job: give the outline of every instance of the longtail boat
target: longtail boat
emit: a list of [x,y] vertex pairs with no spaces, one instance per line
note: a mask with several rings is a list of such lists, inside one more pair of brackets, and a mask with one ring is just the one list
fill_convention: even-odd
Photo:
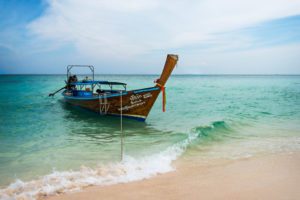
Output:
[[[160,92],[162,92],[163,102],[163,111],[165,111],[166,98],[165,89],[165,85],[168,79],[177,63],[178,59],[178,55],[169,54],[167,56],[165,64],[162,72],[160,78],[155,81],[155,86],[151,87],[127,91],[126,89],[127,83],[104,81],[98,81],[94,80],[94,66],[72,65],[67,66],[67,77],[66,86],[48,96],[52,96],[59,91],[63,90],[62,95],[67,103],[87,109],[98,113],[102,115],[110,115],[121,116],[128,118],[132,118],[141,121],[145,121]],[[74,67],[89,67],[93,73],[92,80],[85,80],[79,81],[71,75],[70,70]],[[115,89],[116,86],[123,89]],[[104,86],[110,89],[103,89]]]

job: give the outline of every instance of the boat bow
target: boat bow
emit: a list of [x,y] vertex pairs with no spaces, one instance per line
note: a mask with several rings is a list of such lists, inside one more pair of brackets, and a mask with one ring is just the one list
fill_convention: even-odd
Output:
[[178,55],[170,54],[168,54],[167,57],[163,70],[160,77],[156,82],[158,84],[155,86],[160,86],[160,87],[165,85],[168,79],[177,63],[178,59]]

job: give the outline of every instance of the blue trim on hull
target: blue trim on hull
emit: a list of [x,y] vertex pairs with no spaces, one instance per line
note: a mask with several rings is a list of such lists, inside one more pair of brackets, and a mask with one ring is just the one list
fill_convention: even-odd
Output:
[[[90,97],[89,96],[85,97],[77,97],[64,95],[65,90],[63,93],[62,91],[62,96],[65,96],[63,97],[67,99],[78,100],[94,100],[99,99],[99,97],[98,96],[94,96]],[[152,88],[148,88],[136,90],[133,90],[131,91],[135,94],[146,92],[155,91],[160,89],[157,87],[150,87]],[[120,93],[117,93],[113,94],[105,96],[105,98],[108,98],[121,96],[121,95]],[[129,94],[127,93],[129,92],[126,92],[122,93],[122,96]],[[104,99],[104,96],[100,96],[100,100],[101,99]]]
[[135,94],[139,93],[152,91],[159,90],[159,88],[157,87],[151,87],[153,88],[149,88],[137,90],[133,90],[134,95]]

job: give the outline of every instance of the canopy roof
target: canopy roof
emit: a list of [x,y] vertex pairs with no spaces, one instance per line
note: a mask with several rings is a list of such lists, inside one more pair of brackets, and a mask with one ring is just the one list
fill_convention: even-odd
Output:
[[116,85],[120,85],[124,86],[128,85],[126,83],[118,82],[101,81],[82,81],[80,82],[74,82],[70,84],[73,85],[92,85],[96,84],[111,85],[109,86]]

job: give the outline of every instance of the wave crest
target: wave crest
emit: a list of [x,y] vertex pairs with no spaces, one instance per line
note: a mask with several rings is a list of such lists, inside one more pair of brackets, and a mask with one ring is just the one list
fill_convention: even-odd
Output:
[[45,196],[73,191],[77,191],[84,187],[95,185],[109,185],[119,183],[124,183],[149,178],[158,174],[172,171],[174,169],[171,163],[183,153],[192,140],[197,139],[197,134],[190,133],[186,139],[178,143],[171,146],[165,150],[157,154],[155,154],[139,159],[124,155],[124,161],[108,165],[104,165],[93,168],[82,166],[80,170],[76,171],[71,170],[69,171],[54,171],[50,174],[35,180],[24,182],[21,180],[17,180],[6,188],[0,190],[0,199],[36,199]]
[[114,163],[107,165],[100,165],[94,168],[83,166],[79,170],[75,171],[71,170],[67,171],[54,171],[50,174],[31,181],[24,182],[21,180],[17,180],[6,188],[0,190],[0,199],[29,199],[31,200],[46,196],[74,191],[78,191],[82,188],[94,185],[109,185],[119,183],[123,183],[150,178],[158,174],[173,171],[172,161],[176,160],[186,149],[192,141],[202,136],[210,136],[213,132],[223,130],[229,130],[228,125],[223,121],[217,121],[208,126],[200,126],[193,129],[185,140],[171,146],[162,152],[138,159],[125,155],[123,162]]
[[194,132],[198,134],[198,137],[207,137],[214,138],[219,137],[223,135],[223,136],[232,132],[234,130],[224,121],[216,121],[212,123],[208,126],[199,126],[193,129],[193,133]]

